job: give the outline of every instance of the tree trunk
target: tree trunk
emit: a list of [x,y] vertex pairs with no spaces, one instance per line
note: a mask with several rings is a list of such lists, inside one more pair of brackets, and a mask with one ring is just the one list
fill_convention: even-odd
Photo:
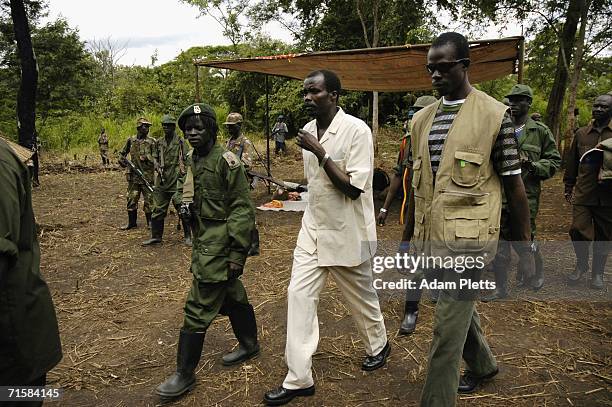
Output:
[[555,76],[548,102],[546,113],[547,123],[554,135],[558,146],[560,143],[560,132],[561,116],[568,78],[568,68],[571,61],[572,52],[574,41],[581,12],[585,5],[585,0],[570,0],[566,14],[566,19],[560,39],[560,45]]
[[576,122],[576,117],[574,113],[576,105],[577,91],[581,76],[582,70],[584,63],[584,52],[586,32],[586,28],[588,24],[588,12],[591,4],[591,0],[586,0],[586,3],[581,11],[580,26],[577,38],[575,44],[574,65],[569,88],[568,115],[567,127],[564,138],[563,147],[563,161],[565,162],[566,155],[569,145],[570,145]]
[[18,94],[17,107],[19,144],[27,148],[31,148],[36,145],[35,113],[36,91],[37,87],[38,73],[36,61],[33,50],[29,25],[24,4],[22,0],[10,0],[10,7],[14,30],[21,67],[21,80]]

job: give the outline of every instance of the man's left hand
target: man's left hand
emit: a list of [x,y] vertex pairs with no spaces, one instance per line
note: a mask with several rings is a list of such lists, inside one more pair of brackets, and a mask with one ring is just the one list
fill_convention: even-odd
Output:
[[296,142],[298,146],[308,151],[312,152],[319,157],[319,153],[322,156],[326,153],[316,137],[304,129],[299,129],[296,138]]

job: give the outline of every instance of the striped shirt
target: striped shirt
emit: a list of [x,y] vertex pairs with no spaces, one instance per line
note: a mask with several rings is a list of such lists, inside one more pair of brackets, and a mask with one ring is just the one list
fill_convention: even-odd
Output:
[[[514,127],[511,118],[506,114],[502,122],[501,127],[492,150],[491,157],[495,171],[501,176],[520,174],[521,170],[520,159],[518,149],[518,142],[514,131]],[[443,149],[449,130],[465,99],[450,102],[443,99],[443,103],[436,113],[432,125],[428,138],[428,144],[432,170],[434,179],[440,164]],[[412,151],[410,151],[409,160],[412,165]]]

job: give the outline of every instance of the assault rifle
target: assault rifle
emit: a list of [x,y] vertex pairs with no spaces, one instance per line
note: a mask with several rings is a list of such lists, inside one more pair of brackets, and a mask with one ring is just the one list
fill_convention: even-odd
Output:
[[262,179],[264,181],[275,184],[283,188],[288,191],[292,191],[301,192],[307,191],[307,186],[292,182],[288,182],[274,179],[273,177],[262,174],[249,170],[248,169],[247,173],[250,177]]
[[127,165],[131,170],[144,184],[147,189],[152,193],[154,190],[150,183],[147,181],[144,175],[141,170],[136,167],[130,160],[125,157],[121,157],[120,161]]

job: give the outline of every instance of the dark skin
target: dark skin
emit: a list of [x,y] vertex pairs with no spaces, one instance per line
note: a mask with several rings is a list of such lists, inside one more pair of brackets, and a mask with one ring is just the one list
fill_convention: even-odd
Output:
[[[395,172],[392,176],[387,194],[382,208],[388,210],[390,205],[397,193],[402,184],[403,174],[398,176]],[[384,211],[380,211],[377,217],[377,224],[380,226],[384,226],[388,213]],[[422,109],[420,108],[411,107],[414,113]]]
[[[304,130],[300,129],[296,138],[297,145],[302,148],[313,153],[321,163],[326,153],[319,141],[330,125],[338,110],[337,106],[338,96],[339,96],[337,91],[328,92],[323,75],[321,74],[308,78],[304,82],[303,98],[304,102],[304,106],[310,115],[316,119],[317,127],[317,137]],[[350,184],[350,177],[339,169],[331,159],[328,159],[323,168],[333,184],[337,188],[344,194],[353,200],[357,199],[363,191]]]
[[[612,118],[612,96],[608,95],[602,95],[597,97],[592,108],[593,128],[601,132],[609,123]],[[572,203],[573,201],[573,186],[566,186],[564,195],[567,202]]]
[[234,123],[236,124],[231,124],[227,125],[227,129],[231,139],[237,139],[235,138],[239,137],[241,128],[241,123]]
[[[535,273],[535,266],[533,256],[529,248],[531,242],[530,223],[530,215],[528,202],[521,176],[521,174],[501,177],[505,194],[507,198],[513,229],[514,240],[522,242],[519,246],[519,270],[529,280]],[[468,96],[472,89],[467,73],[469,62],[454,65],[449,71],[444,73],[436,70],[431,74],[432,84],[446,100],[450,101],[464,99]],[[443,62],[452,62],[458,59],[454,45],[446,44],[440,47],[430,48],[427,58],[427,64],[435,64]],[[411,190],[407,222],[401,239],[409,243],[414,231],[414,190]]]
[[[197,156],[204,157],[209,154],[216,142],[216,135],[212,135],[212,130],[206,128],[204,123],[199,115],[188,116],[185,122],[184,135],[195,150]],[[242,271],[243,267],[242,265],[228,261],[228,268],[231,275],[236,275]]]
[[138,139],[142,139],[146,137],[148,135],[150,126],[149,124],[141,124],[141,125],[137,127],[137,137]]
[[171,141],[175,133],[175,131],[176,125],[172,123],[173,124],[167,123],[163,123],[162,126],[167,143]]

